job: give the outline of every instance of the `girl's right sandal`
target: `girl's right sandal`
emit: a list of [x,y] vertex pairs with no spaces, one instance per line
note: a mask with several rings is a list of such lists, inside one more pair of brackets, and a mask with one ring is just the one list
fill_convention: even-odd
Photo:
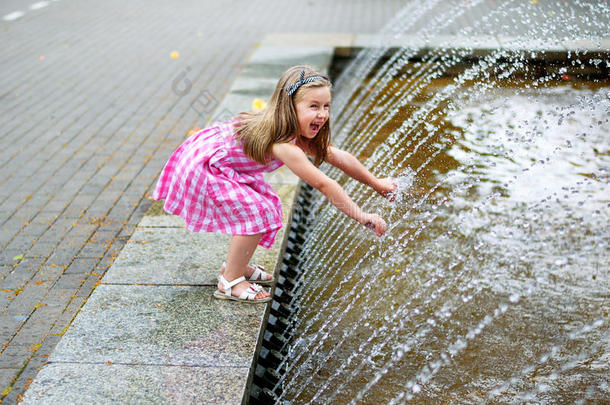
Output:
[[222,285],[225,291],[223,294],[220,290],[216,290],[213,295],[217,299],[231,300],[252,303],[262,303],[270,301],[272,298],[271,296],[264,298],[255,298],[258,293],[264,289],[259,285],[255,284],[251,284],[249,288],[244,291],[237,298],[231,294],[232,287],[247,279],[243,276],[229,282],[225,279],[223,275],[219,275],[218,279]]

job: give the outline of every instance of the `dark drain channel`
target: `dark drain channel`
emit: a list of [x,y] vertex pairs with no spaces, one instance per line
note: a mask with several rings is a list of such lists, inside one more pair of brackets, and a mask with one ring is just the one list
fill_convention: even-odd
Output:
[[275,386],[285,372],[282,362],[288,354],[289,344],[293,337],[292,322],[295,313],[299,306],[299,299],[296,293],[300,286],[301,273],[299,267],[301,259],[300,254],[307,225],[313,190],[311,186],[303,184],[298,197],[293,217],[279,274],[261,347],[255,368],[250,393],[249,403],[253,405],[266,405],[276,403],[283,388]]

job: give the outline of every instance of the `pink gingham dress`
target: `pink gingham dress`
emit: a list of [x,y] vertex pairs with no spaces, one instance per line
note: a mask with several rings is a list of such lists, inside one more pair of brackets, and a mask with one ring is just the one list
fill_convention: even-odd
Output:
[[164,208],[166,212],[182,217],[185,221],[187,229],[194,232],[215,232],[240,235],[263,234],[259,244],[266,248],[271,248],[278,232],[282,225],[282,211],[280,199],[272,188],[264,179],[262,173],[272,171],[282,166],[283,162],[273,159],[269,160],[267,165],[261,165],[245,155],[241,142],[235,139],[235,121],[214,124],[192,135],[171,155],[160,176],[153,194],[155,200],[165,199]]

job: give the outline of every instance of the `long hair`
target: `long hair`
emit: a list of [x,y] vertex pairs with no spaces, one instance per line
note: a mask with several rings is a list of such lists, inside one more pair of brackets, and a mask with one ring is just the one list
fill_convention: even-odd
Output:
[[[333,89],[328,77],[317,72],[311,66],[294,66],[286,71],[280,78],[266,108],[261,112],[243,112],[238,116],[240,120],[236,125],[237,138],[242,140],[245,154],[253,160],[266,165],[266,159],[274,143],[289,142],[296,133],[298,137],[299,127],[295,105],[303,96],[306,90],[313,87],[326,87]],[[300,143],[305,145],[308,152],[313,154],[315,159],[315,165],[319,165],[325,160],[330,141],[330,117],[312,140],[304,137],[299,138]],[[321,77],[300,86],[291,96],[286,89],[300,80],[302,70],[305,74],[305,79],[317,76]]]

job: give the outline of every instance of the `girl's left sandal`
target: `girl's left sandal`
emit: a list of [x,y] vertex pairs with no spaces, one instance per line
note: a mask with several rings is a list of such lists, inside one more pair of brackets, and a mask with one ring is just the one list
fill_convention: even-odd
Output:
[[251,303],[260,303],[269,302],[272,298],[271,296],[263,298],[255,298],[258,293],[264,289],[261,286],[256,284],[251,284],[249,288],[244,291],[237,297],[233,296],[231,292],[232,291],[232,287],[241,282],[247,280],[243,276],[229,282],[225,279],[223,275],[219,275],[218,279],[225,291],[224,293],[218,290],[214,292],[213,296],[218,299],[229,300]]

